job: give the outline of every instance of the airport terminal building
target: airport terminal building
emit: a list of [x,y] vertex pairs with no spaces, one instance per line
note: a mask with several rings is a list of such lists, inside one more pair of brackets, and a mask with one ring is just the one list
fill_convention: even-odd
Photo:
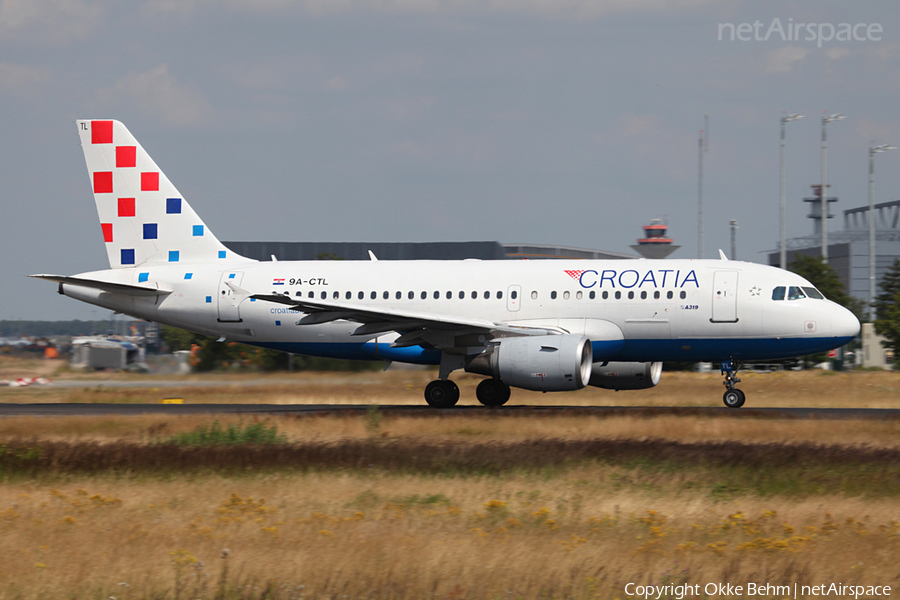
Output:
[[[868,304],[869,300],[869,206],[843,210],[843,229],[828,230],[828,261],[850,294]],[[895,260],[900,259],[900,199],[875,205],[875,249],[876,285],[880,285],[882,279]],[[821,256],[822,243],[820,218],[814,209],[808,217],[814,220],[814,235],[788,239],[786,244],[788,265],[799,255]],[[779,266],[779,250],[768,253],[768,265]],[[829,215],[829,219],[833,219],[835,215]]]
[[237,254],[260,261],[279,260],[320,260],[324,259],[369,260],[370,251],[380,260],[458,260],[469,259],[492,260],[519,259],[638,259],[638,256],[607,251],[560,246],[532,244],[504,244],[493,241],[457,242],[257,242],[234,242],[225,241],[224,245]]

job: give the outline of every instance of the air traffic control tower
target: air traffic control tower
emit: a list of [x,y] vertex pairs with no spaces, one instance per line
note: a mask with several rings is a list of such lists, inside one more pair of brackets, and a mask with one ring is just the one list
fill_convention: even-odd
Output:
[[637,240],[637,244],[629,246],[644,257],[650,259],[664,259],[681,246],[673,245],[673,239],[666,236],[668,225],[663,223],[660,219],[652,219],[651,224],[643,226],[644,233],[644,237]]

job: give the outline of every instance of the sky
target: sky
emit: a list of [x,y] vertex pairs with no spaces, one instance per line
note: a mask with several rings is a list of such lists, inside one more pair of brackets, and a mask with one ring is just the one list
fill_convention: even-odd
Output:
[[[80,118],[122,120],[219,239],[226,241],[485,241],[555,244],[627,253],[651,218],[667,219],[681,259],[698,257],[698,137],[709,114],[709,147],[704,156],[704,257],[730,251],[729,219],[737,219],[737,259],[763,263],[779,239],[779,119],[786,111],[807,117],[787,124],[787,236],[812,234],[803,199],[820,179],[821,115],[840,112],[848,118],[828,125],[828,178],[839,211],[868,203],[868,146],[900,142],[900,5],[895,0],[802,2],[775,0],[147,0],[0,0],[0,104],[4,118],[0,144],[0,319],[107,319],[110,312],[57,295],[53,283],[25,278],[32,273],[74,274],[109,267],[74,120]],[[900,150],[876,157],[876,203],[900,198]]]

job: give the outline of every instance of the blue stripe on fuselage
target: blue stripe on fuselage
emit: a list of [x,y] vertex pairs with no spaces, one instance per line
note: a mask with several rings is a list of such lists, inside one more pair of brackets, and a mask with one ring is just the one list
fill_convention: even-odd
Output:
[[369,342],[360,344],[356,343],[305,343],[283,342],[246,342],[252,345],[297,354],[330,358],[356,360],[376,360],[393,361],[417,364],[434,365],[440,364],[440,351],[423,348],[419,346],[392,348],[386,343],[379,343]]
[[[638,339],[611,341],[593,341],[592,348],[595,362],[611,360],[633,362],[679,362],[694,361],[717,362],[730,359],[745,361],[771,360],[796,357],[824,352],[849,343],[854,337],[804,337],[800,338],[718,339]],[[253,345],[298,354],[342,359],[363,360],[381,360],[430,365],[440,364],[440,351],[416,346],[400,348],[392,348],[386,343],[341,343],[247,342]]]
[[[693,361],[716,362],[731,359],[742,361],[753,361],[783,359],[821,353],[849,343],[854,337],[805,337],[801,338],[686,339],[665,340],[634,339],[626,340],[625,349],[619,354],[612,358],[617,361],[636,362],[660,361],[665,362],[686,362]],[[598,360],[596,353],[593,359]]]

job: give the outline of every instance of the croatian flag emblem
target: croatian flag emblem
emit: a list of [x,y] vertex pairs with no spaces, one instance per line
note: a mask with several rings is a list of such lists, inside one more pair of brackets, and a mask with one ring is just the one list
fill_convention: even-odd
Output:
[[579,280],[581,276],[585,271],[583,270],[564,270],[564,272],[577,281]]
[[276,278],[274,279],[273,280],[273,285],[284,285],[285,283],[285,279],[283,278]]

